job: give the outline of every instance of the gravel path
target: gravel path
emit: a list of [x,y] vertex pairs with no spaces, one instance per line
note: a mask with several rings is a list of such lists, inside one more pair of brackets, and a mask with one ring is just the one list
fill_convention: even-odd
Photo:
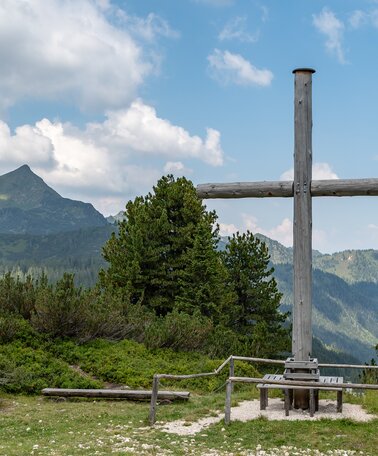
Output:
[[[341,419],[348,418],[356,421],[365,422],[377,418],[377,416],[368,414],[360,405],[343,403],[343,413],[336,413],[336,401],[324,400],[319,400],[319,411],[315,413],[314,417],[310,417],[309,411],[295,410],[290,410],[290,414],[287,418],[285,414],[282,399],[269,399],[269,405],[267,409],[263,411],[260,410],[260,403],[258,400],[241,402],[238,406],[231,408],[231,420],[247,421],[263,416],[270,420],[319,420],[323,418],[336,419]],[[212,424],[222,421],[224,418],[224,413],[220,411],[217,416],[204,418],[192,423],[188,423],[182,420],[179,420],[163,424],[157,424],[156,427],[166,432],[181,435],[193,435],[203,430]]]

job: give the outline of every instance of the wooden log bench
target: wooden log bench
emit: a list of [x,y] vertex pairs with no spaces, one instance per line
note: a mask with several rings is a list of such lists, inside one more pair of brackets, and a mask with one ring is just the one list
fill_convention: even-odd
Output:
[[[41,391],[44,396],[71,397],[105,398],[114,399],[148,400],[151,400],[152,390],[143,390],[117,389],[75,389],[53,388],[46,388]],[[163,400],[175,400],[177,399],[188,400],[191,392],[167,391],[158,391],[158,399]]]
[[[337,393],[337,412],[342,413],[343,397],[343,388],[337,388],[337,384],[343,383],[343,377],[321,376],[319,378],[319,387],[294,386],[264,383],[256,384],[260,391],[260,410],[265,410],[268,405],[268,389],[281,389],[284,393],[285,416],[289,416],[289,412],[292,408],[292,391],[301,389],[309,390],[310,396],[310,416],[313,417],[316,410],[318,410],[318,396],[319,390],[336,391]],[[284,376],[275,374],[265,374],[262,380],[270,380],[277,381],[284,380]],[[335,384],[334,388],[322,386],[322,384]]]

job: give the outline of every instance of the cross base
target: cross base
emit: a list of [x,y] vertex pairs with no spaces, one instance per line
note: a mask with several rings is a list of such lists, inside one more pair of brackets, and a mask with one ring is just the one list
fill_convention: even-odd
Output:
[[[313,381],[319,381],[320,375],[317,358],[311,358],[307,361],[298,361],[291,357],[288,357],[285,362],[285,368],[283,376],[284,380]],[[290,401],[290,408],[292,403],[294,403],[294,408],[305,410],[309,408],[312,410],[314,405],[317,409],[317,397],[313,397],[310,390],[306,389],[295,389],[290,391],[290,396],[288,393],[286,398],[285,396],[285,401]]]

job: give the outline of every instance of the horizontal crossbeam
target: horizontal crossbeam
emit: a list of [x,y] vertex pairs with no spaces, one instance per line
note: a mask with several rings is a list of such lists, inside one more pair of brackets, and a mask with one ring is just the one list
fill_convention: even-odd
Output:
[[[263,181],[261,182],[247,182],[202,184],[197,186],[197,193],[199,197],[205,199],[250,198],[281,197],[294,197],[294,186],[293,181]],[[311,196],[315,197],[324,196],[333,196],[337,197],[348,196],[378,196],[378,178],[372,178],[370,179],[345,179],[323,180],[312,180],[310,188]]]

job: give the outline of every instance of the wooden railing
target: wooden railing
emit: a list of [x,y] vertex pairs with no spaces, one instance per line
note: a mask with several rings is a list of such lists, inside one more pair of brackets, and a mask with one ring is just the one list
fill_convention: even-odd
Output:
[[[150,425],[154,424],[156,420],[156,410],[159,387],[159,383],[161,379],[182,380],[220,375],[219,374],[229,363],[229,377],[227,381],[226,392],[226,414],[227,412],[227,403],[231,404],[232,383],[276,383],[273,381],[265,381],[261,378],[245,377],[235,377],[235,368],[234,361],[236,360],[256,363],[261,364],[284,365],[286,361],[282,360],[236,356],[231,355],[216,369],[212,372],[182,375],[170,374],[155,374],[153,377],[152,392],[150,405],[149,420]],[[317,366],[325,368],[339,368],[362,369],[378,369],[378,366],[366,365],[335,364],[323,363],[319,363]],[[378,390],[378,385],[364,384],[342,383],[338,387],[354,389],[365,389]],[[287,380],[276,382],[281,385],[289,384],[293,386],[303,386],[314,387],[319,386],[316,382]],[[321,384],[325,387],[335,388],[335,384]]]

